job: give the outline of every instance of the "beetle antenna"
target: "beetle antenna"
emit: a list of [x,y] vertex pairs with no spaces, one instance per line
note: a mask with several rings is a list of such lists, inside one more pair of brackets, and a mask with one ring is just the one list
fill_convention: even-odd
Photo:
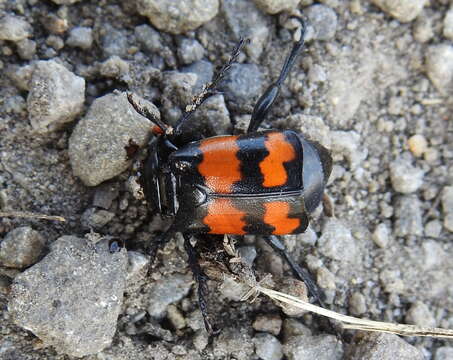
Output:
[[191,104],[187,106],[183,114],[179,120],[175,128],[175,135],[181,134],[180,133],[183,125],[192,115],[200,105],[210,97],[218,93],[216,89],[219,84],[223,79],[232,66],[237,60],[244,46],[248,44],[251,41],[248,39],[240,38],[240,40],[236,47],[233,50],[229,60],[226,64],[224,64],[220,70],[211,82],[205,85],[201,93],[195,96]]
[[165,123],[154,113],[147,107],[142,105],[133,98],[133,93],[129,92],[127,94],[127,98],[130,104],[131,104],[135,111],[149,120],[157,126],[161,130],[157,133],[162,133],[170,136],[173,132],[173,128]]

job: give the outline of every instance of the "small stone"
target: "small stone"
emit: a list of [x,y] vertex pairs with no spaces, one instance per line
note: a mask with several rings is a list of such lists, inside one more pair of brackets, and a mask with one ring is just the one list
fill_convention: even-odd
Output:
[[418,134],[414,135],[408,139],[408,143],[410,151],[417,157],[421,157],[426,150],[427,150],[428,144],[426,138],[422,135]]
[[282,325],[282,321],[281,317],[277,314],[268,314],[264,315],[258,315],[255,319],[252,325],[255,330],[257,331],[270,333],[276,336],[278,336],[281,330]]
[[[291,295],[300,299],[304,301],[308,302],[308,291],[306,286],[303,282],[293,278],[284,278],[277,284],[278,288],[278,291]],[[292,317],[297,317],[301,316],[306,313],[306,311],[298,307],[291,305],[280,303],[282,305],[282,309],[285,314]]]
[[[228,25],[238,41],[241,37],[250,39],[250,43],[245,46],[245,50],[246,52],[254,62],[258,62],[260,56],[268,42],[269,30],[269,26],[266,17],[256,6],[253,1],[247,0],[230,0],[222,2],[222,11]],[[238,16],[238,14],[248,14],[245,16]]]
[[336,290],[335,275],[328,270],[328,269],[324,267],[321,267],[317,269],[316,273],[317,283],[321,288],[331,290]]
[[205,23],[209,21],[217,15],[219,8],[219,0],[180,0],[176,2],[169,2],[165,0],[136,0],[137,5],[137,9],[140,15],[148,17],[151,23],[160,30],[174,34],[179,34],[194,30]]
[[436,326],[436,321],[433,315],[427,305],[421,302],[416,302],[410,307],[406,315],[405,321],[409,324],[413,324],[422,327],[430,327],[432,328]]
[[49,33],[54,34],[60,35],[64,33],[68,30],[69,25],[68,24],[68,20],[65,18],[60,17],[54,14],[55,13],[51,13],[46,16],[45,17],[42,22],[45,28]]
[[332,335],[327,335],[309,336],[303,335],[301,336],[295,336],[290,338],[283,346],[283,352],[289,360],[338,360],[343,359],[343,349],[340,342]]
[[379,275],[379,278],[384,288],[387,293],[396,294],[402,294],[406,291],[404,283],[401,278],[401,274],[399,271],[395,270],[383,269]]
[[309,25],[314,28],[314,39],[319,40],[328,40],[332,39],[335,35],[337,26],[338,19],[337,15],[334,10],[327,6],[322,4],[316,4],[307,8],[304,12],[305,16],[307,16]]
[[44,259],[15,277],[12,287],[8,307],[9,315],[15,323],[36,335],[45,346],[53,346],[57,352],[76,357],[81,357],[99,352],[110,345],[116,330],[117,321],[121,308],[126,279],[127,254],[124,249],[113,254],[109,252],[108,240],[103,240],[94,245],[89,244],[87,240],[71,236],[64,236],[52,243],[51,251]]
[[128,262],[127,277],[128,279],[132,278],[141,273],[145,273],[148,268],[149,264],[149,258],[141,253],[140,252],[132,251],[128,251]]
[[17,52],[21,59],[26,60],[30,60],[35,56],[36,52],[36,42],[32,40],[28,39],[25,39],[18,42],[17,43]]
[[183,64],[191,64],[202,59],[204,55],[204,49],[202,45],[195,39],[183,38],[180,42],[177,52],[179,58]]
[[254,346],[252,338],[247,328],[237,326],[233,328],[224,328],[220,335],[214,338],[212,348],[213,346],[213,359],[222,359],[233,358],[239,360],[248,360],[253,358],[254,350]]
[[34,65],[25,65],[20,67],[16,66],[12,66],[8,68],[6,73],[11,80],[13,81],[15,86],[20,90],[29,91],[30,84],[32,75],[34,70]]
[[426,56],[425,60],[426,66],[426,71],[429,78],[440,93],[444,95],[451,94],[453,91],[453,45],[449,44],[430,45],[426,51]]
[[301,0],[254,0],[254,1],[259,8],[269,14],[273,15],[283,11],[287,11],[289,12],[292,10],[296,9],[300,1]]
[[[353,131],[332,131],[330,134],[332,151],[335,153],[339,153],[345,157],[348,161],[352,170],[358,168],[363,161],[367,158],[368,154],[367,150],[362,146],[360,144],[360,136],[357,132]],[[360,151],[358,150],[360,146]]]
[[443,35],[447,38],[451,40],[453,40],[453,3],[452,5],[448,11],[447,12],[444,19],[443,26]]
[[[127,169],[130,165],[126,149],[131,140],[139,146],[144,146],[149,138],[150,121],[138,114],[129,103],[125,93],[108,94],[94,101],[84,118],[78,122],[69,140],[69,156],[74,175],[79,177],[88,186],[95,186],[106,180],[111,179]],[[160,113],[152,103],[141,100],[142,104],[147,106],[156,116],[160,117]]]
[[91,48],[93,42],[93,38],[92,29],[88,27],[76,27],[70,30],[68,39],[66,41],[67,45],[73,47],[77,47],[85,50]]
[[312,334],[311,330],[306,326],[299,321],[295,319],[290,318],[286,318],[283,323],[283,333],[284,343],[288,342],[291,338],[297,336],[301,335],[306,336],[311,336]]
[[82,214],[81,221],[82,224],[85,228],[99,230],[114,218],[115,214],[106,210],[101,209],[89,208]]
[[419,189],[423,183],[424,171],[421,169],[412,165],[409,159],[403,157],[399,157],[399,158],[390,163],[390,175],[392,186],[394,190],[401,193],[406,194],[412,193]]
[[44,248],[45,240],[39,232],[30,227],[24,226],[25,227],[20,227],[10,231],[0,243],[0,262],[3,266],[21,269],[35,263],[39,258]]
[[82,1],[80,0],[52,0],[55,4],[62,5],[71,5],[77,2]]
[[64,47],[64,43],[63,39],[59,36],[55,35],[49,35],[46,40],[46,44],[52,47],[53,49],[58,50],[62,49]]
[[277,338],[269,334],[265,334],[261,333],[256,335],[253,340],[255,347],[255,352],[258,357],[263,360],[281,360],[283,357],[282,345]]
[[453,186],[447,186],[443,188],[441,198],[442,205],[442,209],[445,215],[446,214],[453,213]]
[[150,26],[146,24],[136,26],[134,31],[138,42],[141,44],[143,49],[149,52],[155,53],[159,53],[163,47],[161,35],[155,30]]
[[82,112],[85,99],[85,80],[69,71],[63,66],[50,59],[49,61],[38,61],[35,66],[30,84],[30,91],[27,98],[27,104],[30,122],[33,128],[38,131],[44,133],[53,131],[59,129],[65,124],[72,121]]
[[424,230],[425,236],[435,238],[439,237],[441,233],[442,229],[442,225],[440,221],[436,220],[432,220],[426,224]]
[[349,311],[354,315],[358,316],[362,315],[367,312],[366,299],[364,295],[360,293],[356,292],[351,295],[351,296],[349,300]]
[[167,317],[175,329],[182,329],[187,326],[186,320],[185,320],[184,316],[178,308],[177,306],[173,305],[170,304],[167,308]]
[[193,116],[193,123],[189,126],[192,126],[200,128],[200,132],[209,134],[220,135],[229,133],[231,126],[231,122],[228,109],[227,109],[223,95],[219,94],[211,97],[203,103],[203,105],[197,110]]
[[205,60],[201,60],[181,69],[183,73],[193,73],[197,75],[197,79],[195,84],[193,87],[193,91],[198,94],[202,89],[203,86],[211,81],[214,73],[214,69],[213,64]]
[[129,63],[128,63],[116,55],[111,57],[100,65],[100,74],[105,77],[110,78],[121,78],[129,73]]
[[103,184],[97,187],[94,195],[93,202],[93,206],[102,208],[108,210],[111,206],[114,200],[118,197],[119,193],[119,188],[118,184],[114,183],[106,183],[108,184]]
[[436,350],[434,360],[449,360],[453,359],[453,347],[443,346],[442,347],[438,347]]
[[203,351],[207,346],[209,342],[209,337],[207,333],[203,328],[202,330],[198,330],[195,334],[193,338],[193,342],[195,349],[197,349],[199,351]]
[[398,1],[388,0],[370,0],[382,10],[398,20],[404,23],[409,22],[413,20],[421,13],[423,8],[426,3],[426,0],[402,0]]
[[380,223],[375,229],[372,235],[372,239],[376,245],[380,247],[381,248],[386,248],[388,245],[390,238],[390,232],[386,224],[384,223]]
[[354,263],[359,257],[359,252],[351,232],[340,220],[333,218],[329,218],[323,227],[322,234],[318,241],[318,248],[321,253],[326,256],[339,261]]
[[444,218],[444,222],[443,224],[446,229],[451,232],[453,232],[453,213],[448,213]]
[[186,296],[189,292],[193,283],[192,275],[172,274],[163,277],[152,284],[148,292],[149,296],[148,301],[148,306],[147,310],[149,315],[157,319],[162,319],[166,314],[168,305],[178,302]]
[[4,15],[0,20],[0,40],[6,40],[16,42],[26,39],[32,35],[33,30],[30,24],[24,19],[20,17],[12,15]]
[[437,149],[433,148],[428,148],[424,153],[424,160],[428,162],[430,165],[434,164],[438,161],[439,157],[439,153]]
[[413,32],[413,35],[416,40],[421,43],[425,43],[429,41],[434,37],[434,33],[433,26],[431,18],[427,17],[419,17],[416,21]]
[[361,360],[365,359],[374,360],[382,359],[421,360],[425,359],[422,352],[399,337],[393,334],[372,332],[359,332],[355,338],[355,345],[350,348],[351,352],[347,355],[349,360]]
[[250,267],[252,267],[255,259],[257,255],[257,252],[255,246],[242,246],[238,248],[238,252],[242,260]]
[[129,45],[127,35],[125,32],[114,28],[108,25],[102,38],[102,49],[106,57],[114,56],[115,55],[121,57],[125,57],[128,55],[128,51]]
[[317,64],[313,64],[310,68],[308,74],[308,80],[312,83],[322,83],[326,82],[327,78],[327,75],[323,67]]
[[225,97],[228,101],[232,101],[240,107],[244,108],[253,104],[261,94],[263,90],[263,77],[260,68],[254,64],[233,64],[221,86],[225,93]]
[[241,301],[242,297],[249,291],[249,286],[242,282],[238,282],[229,276],[225,276],[222,283],[219,287],[219,291],[223,297],[229,300],[236,301]]
[[400,198],[396,201],[395,210],[395,215],[396,219],[394,227],[394,232],[396,236],[402,237],[410,235],[421,236],[423,233],[422,210],[420,201],[417,196],[413,195],[408,196],[404,196]]

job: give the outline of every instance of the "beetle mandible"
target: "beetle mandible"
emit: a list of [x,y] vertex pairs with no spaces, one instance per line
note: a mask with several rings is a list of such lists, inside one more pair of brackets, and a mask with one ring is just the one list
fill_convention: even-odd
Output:
[[238,56],[246,41],[242,39],[234,50],[229,61],[186,109],[174,128],[166,124],[134,100],[130,92],[127,99],[137,112],[155,123],[154,132],[156,136],[150,142],[142,176],[145,196],[150,207],[162,215],[174,217],[169,228],[151,244],[149,253],[153,262],[157,250],[179,232],[183,235],[190,266],[199,285],[199,302],[208,332],[213,332],[206,310],[206,276],[198,263],[196,250],[189,240],[194,235],[204,233],[242,235],[248,234],[263,235],[265,239],[289,264],[295,275],[305,282],[311,295],[322,304],[320,293],[307,271],[298,266],[289,256],[277,235],[304,233],[309,223],[308,215],[316,209],[322,200],[324,189],[331,171],[332,160],[328,150],[320,144],[290,130],[261,132],[257,131],[271,108],[304,45],[305,23],[298,18],[301,23],[301,35],[286,58],[278,79],[270,85],[255,105],[246,134],[218,136],[181,144],[183,129],[194,112],[205,100],[216,93],[216,88]]

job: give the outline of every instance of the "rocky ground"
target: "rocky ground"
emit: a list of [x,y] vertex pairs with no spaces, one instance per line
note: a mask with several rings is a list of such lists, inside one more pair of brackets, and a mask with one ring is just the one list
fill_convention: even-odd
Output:
[[[331,148],[334,164],[327,191],[334,204],[335,217],[329,218],[318,208],[305,235],[285,237],[284,242],[295,259],[309,268],[324,291],[328,308],[360,317],[432,327],[453,328],[453,144],[453,2],[446,0],[363,1],[259,0],[136,0],[132,1],[8,0],[0,2],[0,212],[23,211],[64,217],[67,222],[6,216],[0,218],[0,359],[236,359],[453,359],[453,342],[428,338],[402,338],[392,335],[345,332],[342,345],[315,316],[285,312],[261,295],[252,303],[240,301],[244,288],[226,278],[224,282],[210,281],[210,314],[222,332],[211,340],[206,334],[197,304],[197,293],[179,236],[160,252],[151,272],[143,249],[169,223],[148,212],[144,201],[137,198],[134,163],[125,156],[130,140],[143,148],[150,139],[150,122],[133,111],[124,93],[129,90],[146,99],[152,112],[173,125],[187,105],[226,60],[241,35],[251,40],[221,86],[221,92],[203,105],[186,130],[192,138],[245,131],[255,100],[278,75],[284,56],[292,45],[295,22],[287,15],[301,13],[308,21],[305,50],[263,127],[297,130]],[[276,289],[298,290],[285,263],[258,237],[246,237],[235,244],[244,261],[253,266],[259,279],[270,273]],[[125,242],[126,248],[111,254],[109,247],[116,238]],[[223,252],[221,239],[216,251]]]

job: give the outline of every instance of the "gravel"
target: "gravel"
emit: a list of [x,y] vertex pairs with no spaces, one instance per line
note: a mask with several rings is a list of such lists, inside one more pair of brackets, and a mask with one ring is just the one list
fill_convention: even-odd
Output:
[[193,30],[206,23],[218,14],[219,6],[219,0],[182,0],[175,2],[169,2],[165,0],[136,0],[137,5],[137,9],[140,15],[148,17],[150,22],[157,28],[163,31],[175,34],[181,34]]
[[447,13],[446,13],[443,24],[443,35],[448,39],[453,40],[453,6],[451,6]]
[[439,92],[444,95],[450,94],[453,90],[453,45],[447,43],[443,44],[433,45],[427,48],[425,61],[426,63],[426,73]]
[[266,360],[282,360],[283,356],[282,346],[278,339],[274,336],[269,334],[257,334],[253,339],[255,346],[255,352],[257,356],[261,359]]
[[300,1],[301,0],[254,0],[255,4],[262,10],[269,14],[276,14],[283,11],[290,11],[296,9]]
[[337,359],[339,360],[343,358],[343,350],[341,345],[333,335],[324,335],[312,336],[302,335],[292,337],[283,344],[283,352],[289,360],[307,360],[315,358],[319,360],[333,360]]
[[65,67],[52,60],[47,61],[38,61],[35,66],[29,87],[29,93],[27,99],[27,105],[30,123],[35,130],[45,133],[59,129],[64,125],[74,120],[82,112],[85,99],[85,80],[66,69]]
[[405,320],[408,324],[413,324],[422,327],[428,327],[432,328],[436,326],[436,321],[428,306],[420,301],[411,305],[406,315]]
[[85,50],[91,48],[93,43],[93,32],[92,28],[86,27],[75,27],[70,30],[69,35],[66,41],[66,44],[72,47],[80,48]]
[[[260,10],[255,5],[253,1],[245,0],[230,0],[222,2],[221,10],[230,30],[238,41],[241,38],[246,38],[250,39],[250,43],[245,48],[247,53],[253,61],[257,61],[263,51],[268,39],[269,33],[269,28],[266,18]],[[247,14],[247,16],[237,16],[238,13]]]
[[0,243],[0,262],[3,266],[21,269],[34,264],[39,258],[44,248],[45,240],[41,234],[38,231],[34,230],[30,227],[25,226],[23,227],[19,227],[9,232]]
[[396,218],[394,230],[395,235],[402,237],[409,235],[414,235],[419,236],[423,234],[422,212],[421,205],[420,201],[417,196],[413,195],[409,195],[407,196],[403,196],[397,199],[395,206],[395,216]]
[[[128,101],[125,93],[115,93],[106,95],[94,101],[85,117],[79,121],[73,132],[69,141],[69,156],[73,171],[87,186],[95,186],[118,175],[129,167],[131,162],[127,156],[127,152],[125,147],[129,145],[131,140],[139,146],[144,146],[149,138],[150,121],[136,113]],[[159,112],[151,103],[146,103],[158,117]]]
[[117,318],[120,312],[125,284],[127,258],[125,250],[112,255],[108,250],[108,241],[102,241],[92,246],[87,240],[71,236],[63,236],[52,244],[51,252],[41,261],[14,278],[8,309],[11,317],[16,324],[27,329],[40,338],[45,346],[54,346],[59,352],[78,357],[96,353],[110,345],[115,332]]
[[[27,254],[37,258],[21,269],[0,265],[0,358],[55,360],[89,348],[100,359],[205,359],[228,358],[258,359],[290,344],[313,359],[333,358],[347,348],[349,358],[422,358],[449,358],[450,342],[423,338],[400,338],[348,331],[344,345],[329,337],[323,323],[307,313],[292,319],[270,300],[259,295],[253,303],[239,301],[249,287],[239,286],[227,275],[223,283],[209,280],[208,310],[213,323],[223,331],[217,339],[209,340],[197,302],[198,298],[180,235],[168,243],[150,265],[147,247],[169,225],[170,219],[162,219],[144,203],[136,181],[150,136],[150,122],[133,112],[123,93],[128,90],[156,104],[164,122],[174,124],[190,101],[228,58],[241,35],[253,40],[241,55],[217,95],[201,106],[187,127],[189,140],[232,131],[237,135],[245,133],[254,103],[268,84],[277,79],[283,60],[295,38],[288,10],[272,16],[252,0],[219,1],[218,15],[193,30],[185,30],[188,18],[201,18],[204,12],[190,8],[187,17],[180,7],[189,2],[160,2],[167,11],[166,18],[185,32],[177,35],[161,30],[137,11],[137,2],[66,1],[62,6],[50,1],[8,1],[2,8],[1,22],[12,18],[13,27],[0,27],[0,161],[0,211],[18,210],[66,217],[66,222],[8,216],[0,218],[0,238],[4,242],[11,232],[23,227],[34,229],[46,241],[40,252],[21,246],[20,255],[6,255],[9,262]],[[307,233],[283,238],[294,261],[307,267],[326,292],[325,304],[334,311],[398,323],[412,316],[419,322],[435,319],[436,326],[452,328],[452,252],[453,213],[451,204],[452,136],[450,129],[452,83],[450,21],[451,3],[447,0],[425,2],[414,19],[406,23],[369,1],[303,0],[290,14],[310,17],[304,50],[281,89],[279,96],[261,129],[293,129],[321,143],[331,151],[334,166],[326,191],[334,206],[335,219],[328,218],[320,206],[312,215]],[[289,268],[276,253],[265,247],[260,236],[231,237],[240,253],[253,266],[258,282],[270,274],[274,289],[283,289],[283,279],[293,279]],[[36,267],[44,268],[50,256],[53,265],[42,270],[43,278],[30,280],[30,287],[54,296],[53,300],[67,299],[60,307],[44,306],[32,313],[8,311],[17,283]],[[198,240],[204,268],[223,277],[224,266],[237,266],[223,257],[222,243],[207,236]],[[27,94],[39,90],[31,80],[38,66],[45,67],[39,84],[48,84],[39,99],[49,101],[49,107],[27,108]],[[103,290],[98,302],[118,296],[114,311],[99,313],[84,304]],[[62,236],[86,233],[90,245],[72,239],[62,252],[47,251]],[[124,243],[128,256],[108,253],[107,244],[111,240]],[[141,147],[132,162],[125,157],[130,138]],[[121,269],[105,264],[96,256],[121,257]],[[29,317],[44,315],[41,322],[33,320],[21,327],[13,322],[23,314]],[[395,3],[406,13],[419,1],[402,2]],[[40,305],[45,297],[35,296],[23,302],[30,306]],[[74,253],[69,247],[84,248],[69,265],[65,259]],[[43,111],[34,120],[44,128],[32,127],[33,110]],[[54,276],[63,276],[68,285],[55,286]],[[290,283],[287,290],[299,289],[305,297],[303,285]],[[39,324],[40,333],[29,332],[29,324]],[[76,153],[83,176],[73,166]],[[62,70],[70,73],[69,81],[61,81]],[[17,32],[21,40],[3,39]],[[270,7],[284,2],[265,1]],[[62,89],[52,88],[54,79]],[[417,311],[420,304],[429,312]],[[67,111],[76,102],[77,110]],[[177,285],[185,289],[182,296]]]
[[162,319],[166,314],[168,305],[179,301],[187,295],[191,288],[193,282],[191,274],[185,275],[175,274],[163,278],[153,283],[148,293],[148,308],[147,308],[149,315],[157,319]]
[[258,315],[255,319],[252,325],[256,331],[265,332],[269,333],[273,335],[278,336],[281,330],[282,325],[282,321],[281,317],[277,314],[264,314],[262,315]]
[[309,26],[313,27],[314,33],[313,40],[327,40],[331,39],[335,36],[337,25],[338,19],[336,14],[334,10],[329,7],[322,4],[316,4],[309,7],[304,13],[307,17],[309,22]]
[[33,34],[33,29],[29,23],[25,19],[21,17],[10,15],[4,15],[0,20],[0,40],[6,40],[14,42],[18,42],[25,39],[29,37]]
[[400,157],[393,161],[390,165],[390,177],[393,189],[398,192],[405,194],[409,194],[414,192],[418,190],[423,183],[424,170],[412,165],[410,159],[404,157]]
[[421,14],[424,6],[427,2],[426,0],[403,0],[396,2],[389,0],[372,0],[370,1],[380,8],[385,12],[398,20],[403,23],[412,21]]
[[202,45],[195,39],[183,38],[180,42],[178,48],[177,54],[181,62],[186,65],[191,64],[202,59],[204,55],[204,49]]
[[221,87],[224,92],[226,100],[233,103],[242,109],[252,106],[254,103],[264,90],[264,81],[262,73],[259,67],[254,64],[233,64],[229,72],[225,77],[225,79],[221,86]]

